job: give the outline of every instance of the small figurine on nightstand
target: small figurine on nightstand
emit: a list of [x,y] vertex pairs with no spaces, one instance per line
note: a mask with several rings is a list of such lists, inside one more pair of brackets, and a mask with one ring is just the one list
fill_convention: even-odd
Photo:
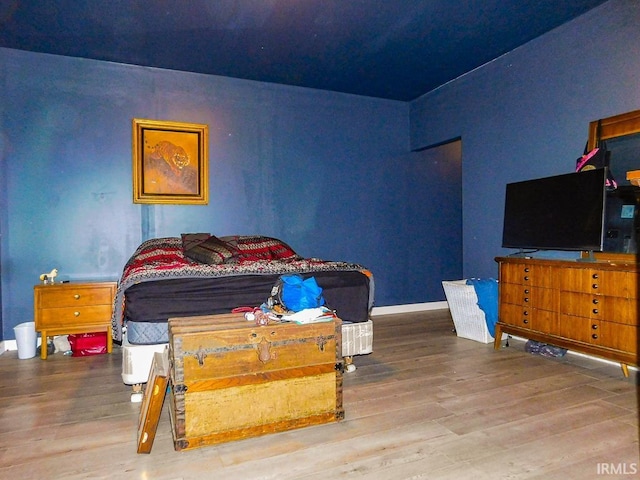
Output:
[[48,284],[54,284],[55,280],[55,278],[58,273],[58,271],[55,267],[51,272],[47,273],[41,274],[39,278],[45,285]]

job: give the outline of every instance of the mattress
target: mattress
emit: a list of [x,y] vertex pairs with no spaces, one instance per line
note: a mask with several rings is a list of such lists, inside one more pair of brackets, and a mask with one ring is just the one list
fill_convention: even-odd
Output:
[[[136,345],[148,345],[168,342],[167,318],[228,313],[238,307],[256,307],[266,301],[280,274],[263,274],[261,275],[241,275],[233,277],[195,278],[181,278],[139,283],[131,286],[125,292],[125,321],[128,343]],[[370,312],[370,277],[359,271],[323,271],[303,275],[304,278],[315,277],[318,284],[322,287],[326,305],[337,312],[338,316],[346,322],[356,323],[368,321]]]
[[150,345],[168,343],[168,326],[167,322],[137,322],[133,321],[127,323],[127,335],[126,337],[129,344],[140,345]]

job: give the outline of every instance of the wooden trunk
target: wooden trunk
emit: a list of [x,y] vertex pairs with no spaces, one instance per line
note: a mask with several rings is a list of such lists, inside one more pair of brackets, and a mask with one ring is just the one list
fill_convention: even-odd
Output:
[[337,319],[330,322],[301,325],[290,323],[282,323],[259,326],[245,320],[241,313],[169,319],[169,353],[171,366],[170,385],[170,412],[175,450],[182,450],[307,426],[343,420],[342,391],[341,321]]

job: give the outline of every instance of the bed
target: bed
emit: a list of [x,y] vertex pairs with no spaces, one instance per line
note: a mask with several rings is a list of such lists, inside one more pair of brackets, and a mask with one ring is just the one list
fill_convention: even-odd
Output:
[[154,353],[165,348],[168,342],[168,318],[228,313],[236,309],[257,307],[267,300],[273,286],[282,274],[297,273],[306,278],[313,276],[322,288],[326,305],[337,313],[344,323],[343,332],[343,356],[348,357],[372,352],[372,326],[370,315],[374,300],[374,278],[367,269],[358,264],[301,257],[287,244],[279,239],[258,235],[217,237],[207,233],[190,233],[175,237],[155,238],[143,242],[126,263],[117,287],[112,318],[112,334],[114,341],[123,345],[123,366],[122,375],[124,383],[134,386],[134,396],[138,393],[139,385],[146,382]]

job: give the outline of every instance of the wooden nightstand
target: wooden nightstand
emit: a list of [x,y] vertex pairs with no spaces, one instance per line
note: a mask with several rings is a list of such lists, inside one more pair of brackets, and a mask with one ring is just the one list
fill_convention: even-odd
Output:
[[111,317],[117,282],[84,282],[82,283],[63,283],[51,285],[35,285],[34,290],[34,306],[35,328],[41,335],[42,340],[41,353],[41,359],[47,359],[47,338],[51,336],[69,334],[100,332],[107,332],[107,350],[110,354],[112,350]]

